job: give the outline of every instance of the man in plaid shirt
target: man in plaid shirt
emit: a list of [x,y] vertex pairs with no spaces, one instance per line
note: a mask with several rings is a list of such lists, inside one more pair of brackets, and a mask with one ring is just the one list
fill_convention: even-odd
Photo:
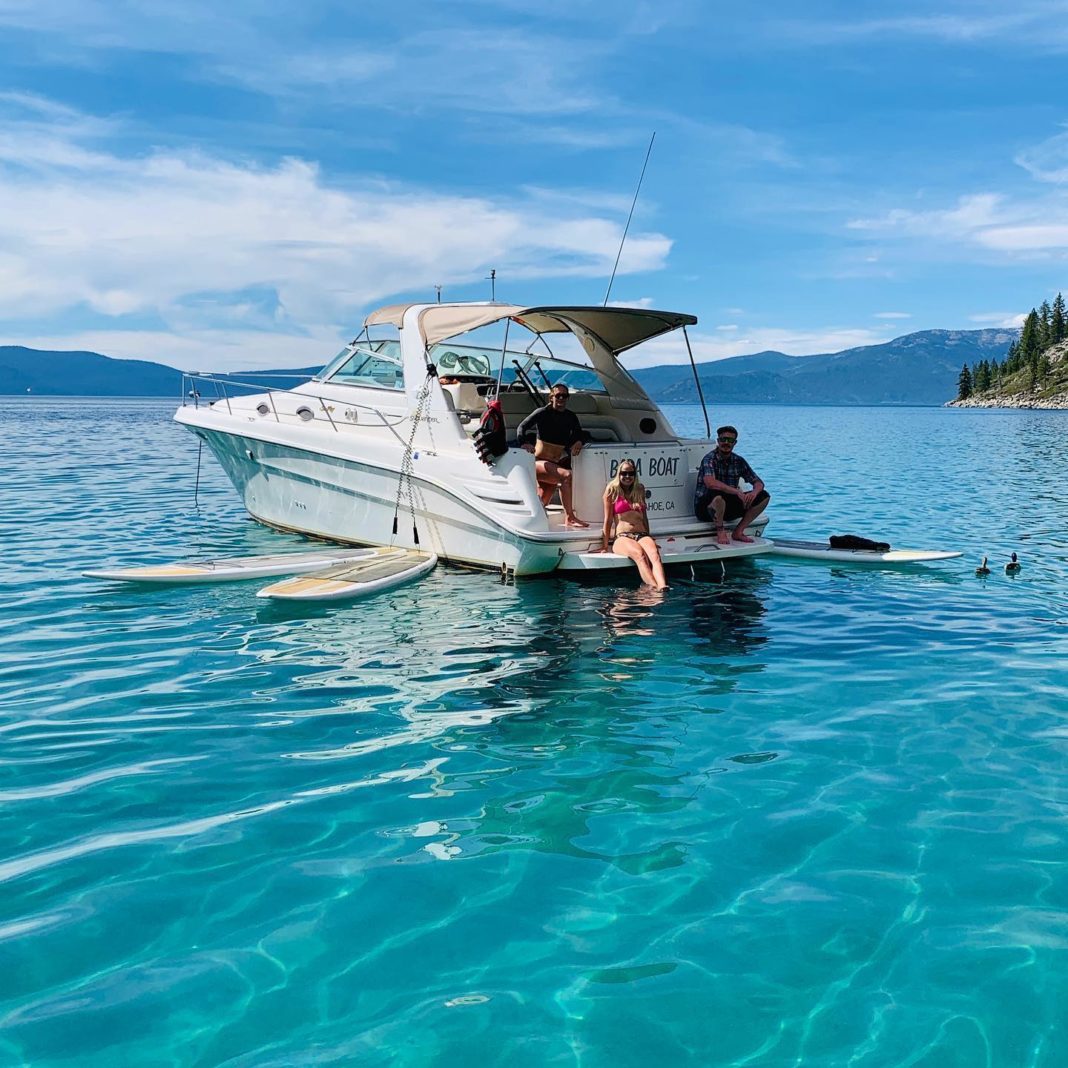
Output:
[[[733,452],[739,432],[728,424],[717,429],[717,448],[705,455],[699,468],[694,501],[695,514],[700,521],[715,523],[718,543],[726,545],[732,539],[737,542],[751,543],[753,539],[744,532],[749,524],[764,511],[770,500],[763,483],[743,457]],[[725,522],[738,519],[731,536],[726,533]],[[739,488],[739,478],[754,487],[747,491]]]

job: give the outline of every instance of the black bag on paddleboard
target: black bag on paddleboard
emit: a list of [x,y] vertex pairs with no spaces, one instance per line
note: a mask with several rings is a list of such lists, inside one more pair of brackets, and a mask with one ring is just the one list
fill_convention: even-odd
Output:
[[861,551],[882,552],[890,551],[891,547],[889,543],[883,542],[878,542],[859,536],[849,534],[829,536],[829,544],[831,548],[836,549]]

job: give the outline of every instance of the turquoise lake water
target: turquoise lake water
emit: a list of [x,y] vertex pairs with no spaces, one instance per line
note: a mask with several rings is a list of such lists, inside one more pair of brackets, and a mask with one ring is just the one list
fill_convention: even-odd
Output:
[[[769,534],[817,537],[854,531],[909,547],[961,548],[964,559],[902,572],[761,559],[679,577],[665,596],[638,591],[636,574],[585,582],[551,576],[504,586],[494,574],[439,568],[425,581],[360,604],[285,610],[256,599],[257,584],[131,590],[80,578],[87,566],[269,551],[305,544],[247,522],[220,470],[206,457],[195,510],[196,441],[169,421],[173,406],[158,402],[6,401],[0,408],[3,557],[0,596],[0,1065],[549,1065],[1062,1066],[1068,1063],[1068,413],[734,407],[714,411],[741,428],[740,448],[774,493]],[[697,410],[675,409],[676,426],[699,431]],[[1011,550],[1024,562],[1016,578],[1002,572]],[[985,552],[994,574],[973,574]]]

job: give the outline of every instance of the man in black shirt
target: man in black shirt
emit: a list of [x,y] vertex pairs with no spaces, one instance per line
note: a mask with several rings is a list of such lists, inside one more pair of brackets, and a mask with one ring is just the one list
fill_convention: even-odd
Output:
[[[517,437],[522,447],[535,455],[539,496],[544,506],[548,505],[558,488],[565,515],[565,526],[584,528],[590,526],[574,513],[571,463],[572,457],[578,455],[589,436],[582,429],[577,417],[566,409],[569,391],[566,385],[557,384],[550,390],[550,403],[534,411],[523,420],[517,429]],[[536,442],[532,445],[525,439],[531,431],[536,431]]]

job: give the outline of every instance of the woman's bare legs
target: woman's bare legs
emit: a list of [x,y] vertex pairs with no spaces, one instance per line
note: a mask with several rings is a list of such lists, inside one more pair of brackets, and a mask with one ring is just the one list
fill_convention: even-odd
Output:
[[638,542],[648,559],[652,575],[654,580],[652,584],[658,589],[664,589],[668,586],[660,553],[655,541],[651,536],[647,535]]
[[559,490],[565,516],[565,525],[585,528],[590,525],[579,518],[574,512],[573,499],[572,474],[570,470],[551,461],[539,460],[535,464],[539,496],[544,506],[548,506],[555,491]]
[[577,516],[574,511],[573,500],[572,472],[568,470],[563,472],[566,476],[561,482],[559,487],[561,500],[565,515],[565,525],[576,527],[587,528],[589,524]]
[[633,560],[644,583],[651,586],[655,586],[656,582],[646,554],[639,544],[630,538],[617,537],[613,543],[612,548],[613,553],[627,557]]

